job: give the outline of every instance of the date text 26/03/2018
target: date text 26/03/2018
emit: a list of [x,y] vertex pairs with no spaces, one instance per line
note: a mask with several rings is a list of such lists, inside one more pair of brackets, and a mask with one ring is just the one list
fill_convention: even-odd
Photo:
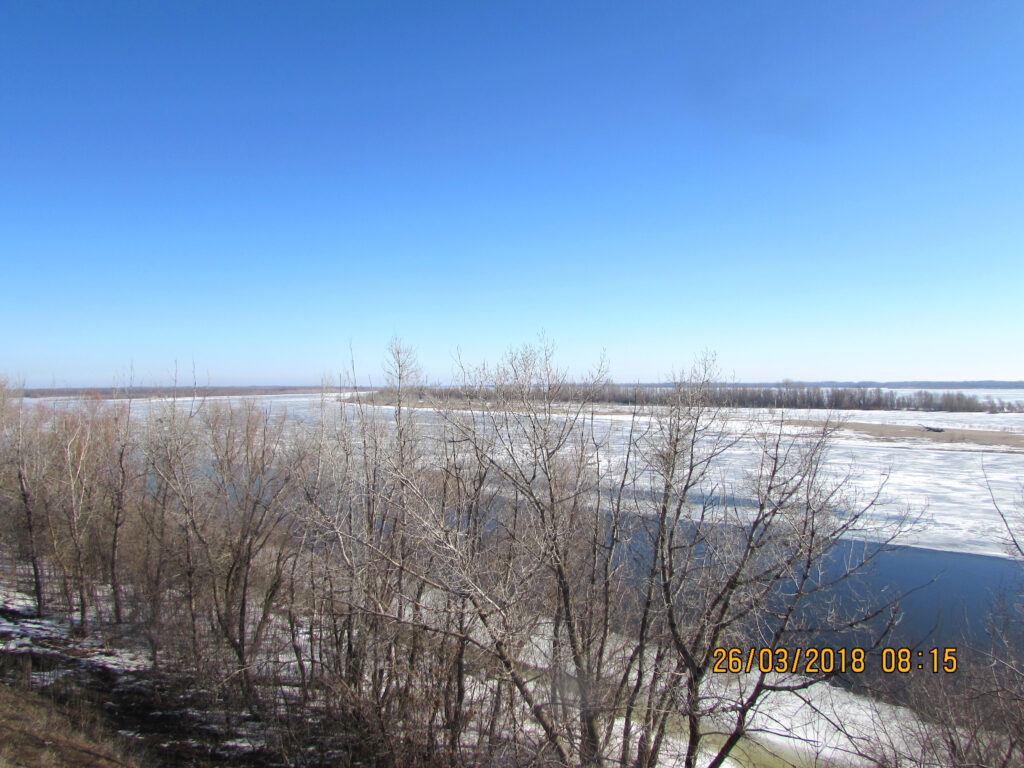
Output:
[[926,671],[934,673],[955,673],[957,669],[957,649],[953,647],[919,650],[905,647],[876,650],[871,656],[865,648],[795,648],[716,648],[713,652],[713,673],[733,673],[768,672],[802,674],[863,673],[877,661],[882,672],[904,674],[916,671]]

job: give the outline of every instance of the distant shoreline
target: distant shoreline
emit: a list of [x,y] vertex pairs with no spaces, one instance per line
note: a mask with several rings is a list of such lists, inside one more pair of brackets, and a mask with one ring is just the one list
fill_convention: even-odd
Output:
[[1024,380],[986,380],[940,381],[923,380],[917,381],[812,381],[785,380],[773,382],[739,382],[725,384],[730,387],[751,387],[774,388],[796,387],[868,389],[923,389],[960,390],[983,389],[1024,389]]
[[[351,391],[357,387],[288,386],[281,385],[251,386],[182,386],[99,387],[26,388],[20,392],[25,398],[46,398],[57,397],[123,399],[129,397],[142,399],[168,397],[175,395],[182,397],[195,395],[207,397],[228,396],[252,396],[317,394],[322,392],[335,393]],[[370,387],[358,387],[367,390],[374,389]]]
[[[276,385],[220,385],[192,386],[173,386],[95,387],[34,387],[21,390],[22,396],[32,399],[58,397],[118,399],[127,398],[152,398],[199,395],[207,397],[289,395],[348,392],[353,390],[372,391],[380,387],[368,386]],[[850,382],[844,381],[796,381],[787,380],[780,382],[722,382],[727,389],[751,388],[770,389],[805,388],[879,389],[888,390],[947,390],[967,392],[982,389],[1024,389],[1024,380],[910,381],[877,382],[873,381]],[[617,386],[670,387],[671,383],[642,383],[638,385],[618,383]]]

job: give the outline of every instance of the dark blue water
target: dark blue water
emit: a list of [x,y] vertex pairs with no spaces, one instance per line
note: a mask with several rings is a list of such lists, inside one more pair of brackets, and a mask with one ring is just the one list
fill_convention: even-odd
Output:
[[[795,624],[806,627],[840,626],[845,622],[881,611],[868,626],[838,636],[833,632],[806,635],[799,644],[839,647],[872,647],[889,626],[879,647],[927,649],[951,647],[986,651],[1009,646],[1017,657],[1024,660],[1024,563],[1009,558],[890,545],[843,539],[836,543],[824,558],[817,584],[831,584],[803,598]],[[638,557],[633,565],[639,575],[647,572],[653,553],[644,546],[631,551]],[[776,593],[776,608],[782,609],[790,600],[783,585]],[[765,638],[772,634],[771,620],[762,618],[759,628]],[[645,539],[638,535],[633,544]]]
[[[877,552],[871,564],[837,595],[840,599],[870,599],[879,604],[889,596],[899,597],[900,621],[884,645],[939,647],[969,645],[983,650],[1008,639],[1020,655],[1024,647],[1024,617],[1014,607],[1024,602],[1024,568],[1019,561],[1000,557],[932,550],[905,546],[891,546]],[[840,542],[829,568],[836,573],[845,557],[862,553],[867,545],[861,542]]]

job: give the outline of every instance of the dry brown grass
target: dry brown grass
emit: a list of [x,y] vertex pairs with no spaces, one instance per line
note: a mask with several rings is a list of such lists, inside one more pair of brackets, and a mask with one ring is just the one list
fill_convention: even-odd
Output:
[[137,766],[111,746],[100,743],[74,727],[69,718],[62,714],[51,701],[34,693],[0,684],[0,768],[105,768]]

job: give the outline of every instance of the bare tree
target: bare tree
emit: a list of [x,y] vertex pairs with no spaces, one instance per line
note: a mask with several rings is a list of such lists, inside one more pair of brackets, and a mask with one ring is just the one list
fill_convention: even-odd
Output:
[[[731,678],[713,673],[716,651],[727,648],[784,650],[801,641],[868,624],[889,606],[859,606],[848,614],[830,613],[823,619],[806,607],[864,565],[870,554],[838,575],[826,575],[823,562],[843,534],[863,523],[877,496],[855,499],[846,476],[825,472],[825,457],[833,426],[794,435],[780,417],[754,435],[736,435],[707,395],[715,383],[708,360],[675,385],[668,405],[628,414],[625,437],[603,424],[587,394],[601,390],[601,372],[577,387],[554,364],[551,347],[516,350],[495,371],[480,370],[461,385],[472,399],[446,411],[447,443],[469,445],[495,494],[476,535],[436,510],[430,524],[438,550],[447,553],[448,588],[466,596],[479,626],[466,640],[495,659],[560,764],[603,765],[610,759],[646,766],[657,764],[669,739],[688,767],[709,754],[709,765],[718,766],[753,728],[751,720],[769,694],[804,689],[828,676],[765,671]],[[757,461],[745,487],[728,488],[714,469],[743,438]]]
[[42,545],[41,538],[45,521],[45,501],[44,490],[50,470],[51,460],[42,439],[46,426],[47,413],[41,408],[27,409],[19,395],[12,393],[3,382],[3,441],[4,457],[2,467],[4,474],[3,489],[10,503],[12,514],[24,524],[23,528],[12,520],[12,526],[26,549],[33,579],[33,590],[37,614],[42,615],[46,607]]
[[110,456],[102,465],[101,490],[106,500],[104,505],[107,530],[104,534],[109,536],[108,566],[114,619],[119,625],[124,621],[122,572],[122,538],[123,530],[143,493],[138,484],[144,475],[142,453],[136,441],[133,418],[133,403],[128,385],[126,398],[104,409],[103,419],[99,425],[101,432],[100,439],[103,450],[109,451]]
[[272,416],[252,401],[208,409],[203,423],[209,462],[203,520],[193,517],[190,521],[219,634],[231,650],[235,660],[234,674],[239,680],[248,705],[259,707],[255,671],[269,626],[277,610],[290,560],[295,556],[294,543],[289,534],[292,516],[288,496],[292,481],[291,468],[285,460],[285,424],[283,416]]

